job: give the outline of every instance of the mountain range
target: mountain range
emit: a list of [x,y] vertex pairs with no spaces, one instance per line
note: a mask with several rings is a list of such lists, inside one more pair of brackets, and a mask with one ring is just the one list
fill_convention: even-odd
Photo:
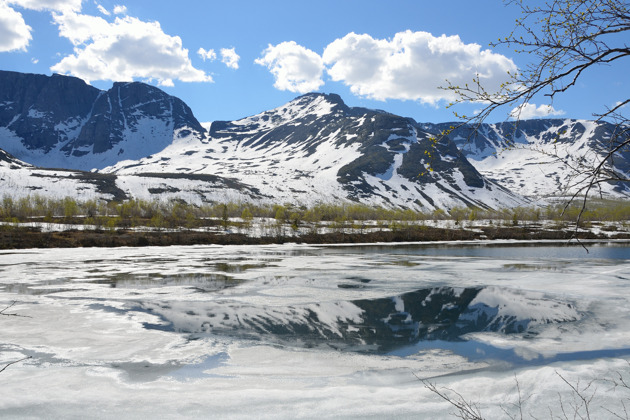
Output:
[[[246,201],[311,205],[320,202],[352,202],[428,210],[467,206],[490,208],[519,206],[537,198],[566,194],[572,179],[571,162],[552,161],[550,152],[560,149],[570,157],[599,157],[604,146],[611,141],[613,127],[599,122],[572,120],[536,120],[483,125],[474,132],[463,126],[436,143],[432,139],[448,125],[419,122],[379,110],[348,107],[338,95],[314,93],[303,95],[278,108],[235,121],[217,121],[201,124],[183,101],[145,83],[116,83],[107,91],[98,90],[77,78],[57,75],[49,76],[0,71],[0,180],[3,186],[0,194],[19,195],[34,194],[111,199],[137,198],[181,199],[194,203],[214,201]],[[611,196],[629,196],[630,192],[623,184],[604,184],[604,193]],[[630,172],[630,153],[620,153],[614,164],[625,173]]]
[[[533,198],[567,196],[586,184],[596,164],[605,160],[608,152],[628,139],[627,129],[622,130],[615,124],[609,122],[568,119],[535,119],[516,122],[514,121],[494,124],[483,124],[474,129],[467,124],[451,131],[450,136],[461,151],[481,173],[504,186],[525,196]],[[630,173],[630,151],[627,146],[614,154],[609,160],[616,173],[628,180]],[[622,182],[599,183],[599,192],[608,197],[628,197],[630,193],[630,184]],[[449,124],[423,124],[424,128],[433,133],[446,129]]]

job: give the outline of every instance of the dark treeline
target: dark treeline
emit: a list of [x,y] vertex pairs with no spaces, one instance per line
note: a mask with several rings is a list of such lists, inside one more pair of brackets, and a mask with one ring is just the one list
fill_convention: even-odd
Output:
[[[427,220],[452,220],[457,222],[480,220],[497,220],[511,222],[516,226],[519,222],[549,220],[570,222],[577,220],[581,207],[577,205],[566,208],[562,205],[554,205],[543,208],[534,206],[495,210],[474,208],[456,207],[446,210],[417,211],[408,209],[376,207],[359,204],[320,204],[309,207],[286,204],[218,203],[209,203],[201,205],[190,204],[181,200],[153,201],[134,199],[121,202],[98,200],[79,201],[72,198],[55,199],[35,195],[19,198],[4,196],[0,202],[0,221],[11,223],[37,222],[82,224],[102,228],[125,228],[142,226],[156,228],[196,228],[237,223],[251,223],[254,218],[272,219],[290,225],[324,222],[343,224],[372,221],[391,222],[411,222]],[[608,201],[600,200],[589,203],[579,219],[584,223],[596,221],[621,222],[630,221],[630,203],[626,201]]]

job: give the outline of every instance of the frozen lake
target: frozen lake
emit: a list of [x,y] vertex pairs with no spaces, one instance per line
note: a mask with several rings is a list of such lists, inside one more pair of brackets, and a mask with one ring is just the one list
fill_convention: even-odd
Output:
[[176,418],[180,417],[215,418],[452,418],[452,407],[426,388],[419,378],[456,391],[479,406],[485,418],[500,418],[516,412],[519,384],[524,412],[545,418],[575,411],[576,396],[564,379],[581,390],[595,380],[583,393],[593,395],[591,418],[606,418],[623,412],[622,401],[628,402],[630,391],[605,380],[630,376],[630,275],[630,243],[587,244],[588,250],[562,242],[520,243],[464,243],[334,246],[305,245],[55,249],[0,251],[0,311],[0,368],[0,417],[5,418]]

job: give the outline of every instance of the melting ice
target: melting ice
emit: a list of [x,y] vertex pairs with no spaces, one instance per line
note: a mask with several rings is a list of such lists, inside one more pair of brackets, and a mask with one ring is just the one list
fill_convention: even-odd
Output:
[[[491,245],[465,244],[318,247],[299,245],[240,247],[191,247],[5,251],[0,253],[0,310],[13,304],[0,318],[0,367],[29,356],[2,371],[3,395],[0,404],[1,417],[163,417],[384,418],[450,418],[451,407],[426,389],[420,378],[455,390],[480,405],[486,418],[499,418],[515,406],[515,379],[527,401],[528,414],[547,416],[558,407],[557,395],[571,396],[571,391],[561,377],[573,382],[630,374],[626,359],[630,357],[629,244],[589,245],[589,252],[560,243]],[[626,395],[620,390],[598,394],[598,407],[615,408]]]

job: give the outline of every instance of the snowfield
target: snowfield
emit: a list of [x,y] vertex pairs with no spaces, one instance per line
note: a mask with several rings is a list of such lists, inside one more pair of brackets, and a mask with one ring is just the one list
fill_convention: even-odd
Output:
[[[564,120],[532,120],[506,124],[483,124],[478,133],[478,138],[470,142],[465,133],[460,133],[453,139],[475,167],[485,176],[496,181],[506,188],[531,198],[539,198],[571,195],[586,185],[593,168],[602,162],[607,151],[625,139],[615,137],[615,126],[609,123],[584,120]],[[608,183],[604,182],[597,185],[592,192],[603,196],[626,198],[630,193],[627,186],[622,183]],[[614,162],[618,176],[628,178],[628,148],[624,147],[614,154]],[[506,136],[516,135],[513,141],[508,141]]]
[[[567,411],[576,396],[564,379],[589,396],[594,392],[590,418],[609,418],[610,412],[623,413],[622,401],[630,396],[630,390],[612,386],[603,379],[630,375],[630,309],[628,243],[588,244],[590,253],[561,243],[526,244],[508,241],[502,243],[329,246],[282,245],[274,246],[216,246],[64,250],[50,249],[0,252],[0,362],[2,390],[0,416],[4,418],[182,418],[452,418],[453,407],[425,388],[420,378],[461,393],[467,400],[477,404],[485,418],[500,418],[517,413],[518,386],[524,401],[523,412],[540,418],[561,415],[560,397]],[[595,378],[592,388],[584,389]]]

